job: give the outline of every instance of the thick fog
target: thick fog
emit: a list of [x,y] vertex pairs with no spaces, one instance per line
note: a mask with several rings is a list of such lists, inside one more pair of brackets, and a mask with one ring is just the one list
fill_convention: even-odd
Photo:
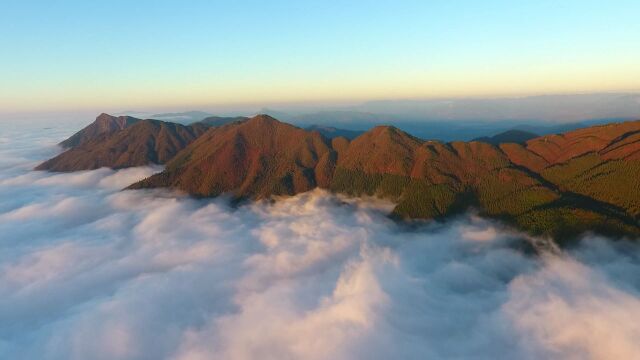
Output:
[[386,218],[391,204],[369,199],[343,199],[319,190],[270,203],[262,202],[231,208],[225,199],[197,200],[167,191],[119,191],[123,187],[158,170],[150,167],[114,171],[108,169],[62,174],[29,171],[35,164],[56,152],[55,144],[70,132],[61,126],[50,129],[35,126],[4,127],[0,135],[0,359],[374,359],[503,358],[632,359],[640,356],[640,247],[632,241],[614,241],[588,235],[577,248],[561,252],[541,239],[529,239],[494,222],[470,214],[443,224],[423,224],[408,229]]

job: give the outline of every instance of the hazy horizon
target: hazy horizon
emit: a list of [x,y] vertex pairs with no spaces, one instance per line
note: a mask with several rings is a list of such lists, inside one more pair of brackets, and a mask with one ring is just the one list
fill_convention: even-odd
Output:
[[223,108],[286,104],[352,104],[385,99],[508,97],[528,95],[640,91],[640,49],[634,45],[640,27],[634,17],[640,10],[637,2],[625,0],[605,2],[570,0],[559,5],[552,1],[508,3],[500,1],[425,2],[409,1],[386,4],[361,1],[345,3],[308,2],[294,3],[287,1],[229,3],[189,2],[189,6],[173,1],[114,1],[103,5],[70,0],[53,4],[30,1],[7,3],[0,14],[1,79],[0,113],[98,109],[138,110],[152,108],[194,109],[212,106]]
[[[295,116],[319,113],[366,113],[382,116],[386,115],[402,117],[416,121],[476,120],[486,121],[520,120],[562,123],[601,119],[633,119],[640,118],[640,92],[598,92],[593,93],[544,94],[540,95],[500,97],[464,97],[381,99],[356,102],[324,103],[312,102],[286,103],[263,103],[217,106],[212,105],[196,107],[140,107],[136,108],[110,107],[72,110],[0,112],[0,119],[28,119],[32,117],[62,116],[66,115],[85,116],[89,120],[102,112],[117,116],[126,115],[144,118],[173,113],[202,113],[211,116],[251,116],[262,112],[277,117],[281,113],[286,121],[288,116]],[[441,111],[444,105],[449,108],[447,114]],[[461,104],[466,108],[451,108]],[[493,108],[487,110],[487,103]]]

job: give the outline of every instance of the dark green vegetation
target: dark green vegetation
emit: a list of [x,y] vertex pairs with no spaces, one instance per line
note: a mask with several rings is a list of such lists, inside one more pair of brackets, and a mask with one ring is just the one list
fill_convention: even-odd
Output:
[[[165,171],[130,186],[134,188],[172,187],[200,197],[215,196],[226,193],[238,200],[267,198],[273,195],[291,195],[319,187],[354,196],[370,195],[392,199],[397,205],[391,215],[398,219],[441,219],[473,208],[484,216],[495,218],[535,235],[548,235],[560,240],[573,239],[587,231],[617,236],[640,236],[640,121],[591,127],[561,134],[534,138],[522,143],[502,143],[498,146],[483,142],[452,142],[424,141],[391,126],[378,126],[350,141],[343,137],[329,138],[316,131],[307,131],[262,115],[247,120],[225,121],[225,125],[208,128],[201,137],[195,130],[190,133],[195,140],[182,142],[175,156],[169,153],[162,159],[146,156],[148,162],[167,162]],[[90,143],[97,148],[120,138],[124,143],[158,137],[135,129],[131,126]],[[108,146],[116,153],[136,154],[140,148]],[[107,160],[103,166],[121,167],[120,163],[109,164]]]
[[625,212],[636,218],[640,217],[640,204],[638,200],[640,196],[640,161],[611,160],[607,161],[594,154],[588,154],[572,160],[566,163],[549,167],[542,172],[544,177],[557,184],[564,190],[579,194],[598,201],[612,204],[620,208],[620,211]]

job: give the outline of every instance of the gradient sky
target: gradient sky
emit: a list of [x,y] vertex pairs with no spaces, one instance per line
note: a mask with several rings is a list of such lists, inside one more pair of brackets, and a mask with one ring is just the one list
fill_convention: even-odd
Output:
[[640,2],[636,0],[496,1],[142,1],[52,1],[9,0],[0,4],[0,112],[106,108],[182,107],[189,108],[220,104],[246,104],[290,102],[332,102],[377,99],[477,96],[510,96],[550,93],[640,90]]

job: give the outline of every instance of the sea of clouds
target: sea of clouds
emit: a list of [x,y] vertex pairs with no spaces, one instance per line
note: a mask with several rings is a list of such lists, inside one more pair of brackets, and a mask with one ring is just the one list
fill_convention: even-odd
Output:
[[[0,359],[426,359],[452,358],[523,359],[640,359],[640,246],[632,241],[615,241],[587,235],[578,247],[562,252],[542,240],[529,239],[498,224],[470,214],[442,224],[423,224],[409,229],[386,218],[391,205],[382,201],[344,199],[318,190],[271,203],[263,202],[232,208],[225,199],[197,200],[167,191],[119,191],[125,186],[160,169],[152,167],[57,174],[30,171],[40,161],[56,153],[55,143],[68,136],[73,128],[61,123],[50,129],[38,124],[0,123]],[[526,243],[537,242],[538,252]]]

